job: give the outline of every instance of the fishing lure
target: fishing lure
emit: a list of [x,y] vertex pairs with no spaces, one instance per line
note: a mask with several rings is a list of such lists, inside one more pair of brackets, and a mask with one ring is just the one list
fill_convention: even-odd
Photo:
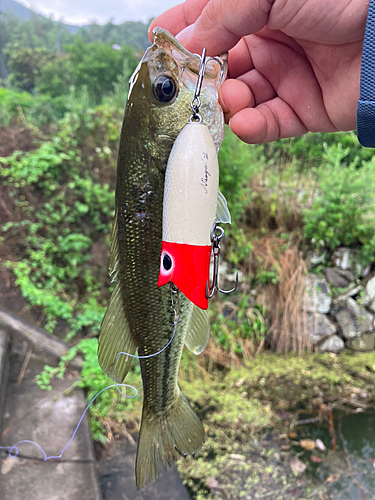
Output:
[[[225,199],[219,191],[219,165],[215,146],[208,127],[203,122],[199,113],[201,88],[206,64],[206,50],[204,48],[194,97],[191,103],[192,115],[176,139],[168,160],[164,190],[163,211],[163,227],[162,246],[158,286],[162,286],[171,282],[192,302],[202,309],[208,309],[208,301],[216,289],[224,293],[230,293],[236,289],[237,283],[233,289],[228,291],[221,290],[218,285],[218,271],[220,247],[220,240],[224,233],[223,229],[215,225],[219,222],[231,222]],[[214,254],[214,267],[213,286],[209,284],[210,259],[212,249]]]

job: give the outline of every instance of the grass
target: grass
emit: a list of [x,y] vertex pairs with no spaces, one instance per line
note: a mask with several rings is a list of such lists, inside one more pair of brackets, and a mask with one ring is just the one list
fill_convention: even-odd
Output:
[[254,245],[254,255],[263,272],[274,273],[274,277],[264,293],[264,301],[263,308],[268,311],[270,339],[271,348],[277,353],[295,352],[299,355],[310,347],[306,321],[306,314],[304,308],[306,297],[305,281],[307,276],[307,268],[298,248],[298,241],[292,239],[286,242],[282,237],[268,237],[257,241]]

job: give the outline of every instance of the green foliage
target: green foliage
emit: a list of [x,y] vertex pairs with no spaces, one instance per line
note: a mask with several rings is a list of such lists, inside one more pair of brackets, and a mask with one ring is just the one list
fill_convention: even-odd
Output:
[[55,57],[44,48],[36,48],[34,49],[21,46],[17,43],[12,46],[8,46],[4,53],[8,60],[9,68],[11,72],[11,81],[18,89],[30,92],[34,89],[36,81],[40,76],[43,67]]
[[48,18],[30,12],[30,20],[25,20],[19,17],[15,17],[12,12],[0,13],[0,50],[4,48],[9,43],[13,44],[16,43],[23,47],[34,48],[44,47],[50,52],[55,52],[68,44],[73,43],[75,36],[79,36],[87,43],[99,42],[112,45],[116,44],[120,45],[124,44],[139,49],[146,49],[150,44],[148,37],[148,27],[149,23],[135,22],[127,22],[120,24],[114,24],[110,22],[104,25],[100,25],[93,23],[88,26],[72,29],[72,27],[60,22],[55,22]]
[[150,44],[148,36],[148,30],[149,22],[145,24],[141,22],[125,22],[121,24],[115,24],[109,22],[104,25],[99,25],[95,23],[90,24],[89,26],[80,28],[77,34],[79,36],[87,43],[101,42],[107,44],[124,44],[139,49],[146,49]]
[[128,94],[129,86],[129,81],[131,76],[134,71],[134,67],[135,61],[131,58],[124,58],[122,70],[113,84],[113,88],[112,92],[103,98],[103,104],[109,104],[110,106],[114,106],[122,110],[125,109],[126,102]]
[[256,275],[256,278],[260,283],[265,284],[274,284],[274,285],[278,284],[279,280],[279,274],[276,269],[266,270],[261,267],[260,267]]
[[43,68],[40,77],[37,82],[37,88],[40,93],[47,94],[54,98],[68,93],[71,86],[77,89],[86,88],[91,98],[95,103],[99,103],[103,96],[110,93],[120,74],[124,72],[124,66],[127,74],[123,76],[129,79],[138,62],[131,47],[123,47],[119,50],[114,50],[110,45],[106,45],[97,42],[85,45],[82,39],[76,37],[75,43],[66,47],[66,55],[52,61]]
[[247,145],[241,141],[226,127],[225,134],[225,138],[219,152],[220,178],[220,188],[222,192],[227,199],[229,208],[233,219],[238,220],[242,215],[245,207],[249,202],[251,194],[250,191],[250,181],[259,167],[260,161],[259,149],[253,146]]
[[[50,96],[39,94],[33,96],[26,92],[18,92],[0,87],[0,126],[5,126],[19,124],[23,127],[27,126],[32,129],[48,124],[56,125],[57,122],[62,119],[67,112],[72,112],[78,108],[85,106],[87,111],[95,106],[90,99],[85,88],[79,91],[70,87],[68,94],[51,99]],[[42,135],[41,131],[35,130],[38,135]]]
[[248,231],[245,231],[243,227],[239,226],[237,221],[234,219],[232,219],[232,224],[225,228],[225,233],[227,238],[223,241],[228,245],[226,248],[226,259],[237,267],[241,263],[248,261],[250,256],[253,249],[253,245],[251,239],[251,235],[248,234]]
[[43,143],[40,148],[35,151],[25,154],[21,151],[14,152],[10,157],[0,158],[0,163],[4,166],[0,173],[1,177],[6,178],[5,185],[11,184],[16,188],[23,187],[27,185],[36,183],[43,176],[42,184],[50,190],[54,190],[55,186],[50,184],[51,179],[59,180],[61,168],[59,168],[63,161],[69,157],[61,151],[56,150],[54,143]]
[[323,144],[329,147],[339,143],[346,149],[348,148],[347,153],[342,163],[343,166],[348,165],[353,162],[355,158],[359,156],[363,160],[370,160],[373,155],[373,150],[369,148],[364,148],[360,145],[356,136],[355,132],[344,132],[340,133],[309,133],[300,137],[276,141],[259,146],[264,152],[266,162],[272,162],[283,165],[293,162],[298,166],[298,170],[302,172],[306,172],[312,168],[321,166],[322,160]]
[[[113,380],[106,376],[100,367],[98,362],[97,351],[97,343],[96,339],[88,339],[80,342],[77,348],[84,356],[84,363],[81,375],[81,386],[86,390],[88,402],[102,390],[110,385],[113,385]],[[117,420],[126,419],[126,413],[130,412],[134,407],[136,401],[130,398],[125,398],[114,388],[105,390],[90,409],[91,418],[98,421],[107,416]],[[140,368],[138,363],[127,376],[127,384],[135,386],[138,390],[140,379]],[[98,439],[103,431],[101,427],[98,434],[98,428],[92,429],[94,433],[94,439]],[[120,389],[131,397],[134,396],[134,390],[122,388]]]
[[243,355],[244,351],[244,341],[249,340],[256,346],[260,344],[264,339],[268,329],[264,321],[262,308],[260,306],[250,307],[247,296],[243,296],[236,306],[229,301],[227,304],[223,303],[219,310],[214,309],[210,309],[209,313],[211,320],[211,333],[216,342],[226,351],[233,352],[238,355]]
[[62,47],[67,44],[72,43],[74,39],[77,35],[87,43],[92,43],[99,42],[107,44],[124,44],[139,49],[146,49],[150,44],[148,37],[148,27],[149,23],[135,22],[127,22],[120,24],[114,24],[110,22],[104,25],[100,25],[93,23],[87,26],[76,29],[74,35],[69,28],[71,27],[60,22],[55,22],[50,19],[38,16],[31,12],[31,19],[28,21],[16,17],[11,13],[4,13],[0,18],[0,49],[6,46],[7,43],[18,43],[23,46],[32,48],[39,47],[43,47],[52,52],[56,51],[58,47]]
[[311,207],[304,210],[304,231],[305,237],[312,241],[315,246],[327,247],[332,250],[340,246],[359,246],[362,260],[368,263],[372,261],[375,255],[375,161],[360,161],[359,157],[355,157],[349,164],[345,165],[345,161],[350,152],[350,148],[344,148],[340,142],[331,146],[325,145],[325,150],[323,156],[325,166],[317,171],[319,189]]
[[[119,113],[109,107],[99,107],[93,110],[83,108],[75,108],[75,113],[67,113],[59,124],[60,131],[52,140],[41,144],[39,148],[27,153],[16,151],[10,157],[0,158],[2,185],[8,189],[10,197],[22,213],[21,221],[10,221],[2,226],[3,241],[18,240],[21,249],[17,260],[7,260],[4,264],[13,270],[16,277],[16,283],[29,304],[40,307],[45,315],[45,328],[53,333],[58,320],[64,320],[68,328],[68,338],[85,329],[97,334],[104,313],[106,302],[99,291],[105,284],[102,262],[87,263],[92,256],[92,244],[109,234],[113,213],[114,194],[113,189],[115,159],[112,148],[119,135]],[[103,172],[107,172],[112,185],[99,182]],[[103,147],[97,147],[97,140]]]
[[[127,23],[117,26],[109,24],[105,27],[99,26],[96,35],[84,38],[70,34],[66,26],[37,16],[30,21],[23,21],[9,14],[4,14],[0,19],[0,50],[3,49],[10,76],[7,84],[18,90],[33,91],[37,85],[39,95],[30,107],[38,112],[32,115],[37,118],[37,126],[60,119],[66,111],[71,109],[63,97],[74,94],[78,97],[83,92],[87,92],[93,105],[100,103],[104,96],[114,95],[116,105],[123,106],[128,86],[128,81],[138,62],[132,47],[123,45],[128,37],[123,34],[131,35],[133,26],[134,47],[144,46],[147,38],[147,26],[141,23]],[[7,125],[15,115],[14,109],[5,108],[3,103],[0,123]],[[78,31],[83,34],[91,32],[85,28]],[[137,32],[142,33],[143,42],[141,44]],[[41,111],[45,120],[38,119]],[[58,50],[63,46],[64,54]],[[118,32],[117,40],[113,35]],[[51,115],[49,121],[47,115]]]
[[0,87],[0,125],[4,126],[8,126],[12,119],[19,115],[18,108],[27,110],[34,105],[34,101],[32,96],[26,92],[20,93],[5,89]]
[[8,43],[12,42],[11,34],[15,31],[16,26],[18,26],[19,22],[17,18],[13,14],[0,12],[0,52],[4,49]]
[[24,20],[19,17],[15,17],[11,11],[7,13],[1,13],[0,18],[0,50],[4,48],[9,44],[19,44],[19,46],[32,49],[39,48],[43,48],[52,53],[56,51],[58,44],[62,45],[73,42],[74,36],[63,23],[57,22],[53,22],[51,19],[39,16],[30,11],[30,20]]
[[74,85],[72,81],[72,77],[70,71],[70,59],[64,55],[52,61],[44,67],[36,83],[38,93],[45,94],[51,98],[55,98],[59,96],[63,96],[68,94],[70,90]]
[[251,191],[251,179],[261,167],[261,150],[255,146],[251,146],[246,144],[241,141],[226,127],[224,140],[219,152],[220,180],[220,189],[227,200],[232,220],[231,225],[225,227],[225,233],[227,238],[225,239],[226,259],[237,267],[239,263],[247,261],[252,251],[253,247],[249,236],[242,226],[241,221],[243,220],[246,208],[251,202],[253,195]]

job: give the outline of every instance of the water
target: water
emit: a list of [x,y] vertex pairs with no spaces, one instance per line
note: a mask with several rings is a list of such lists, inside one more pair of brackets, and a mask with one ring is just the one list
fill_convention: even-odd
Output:
[[336,413],[334,417],[335,432],[337,445],[337,453],[332,452],[332,441],[328,429],[314,426],[306,427],[307,435],[313,439],[320,438],[327,448],[326,452],[320,454],[323,461],[319,464],[315,464],[310,468],[314,477],[328,485],[329,498],[333,500],[369,500],[375,498],[375,412],[368,412],[360,414],[354,414],[343,416]]

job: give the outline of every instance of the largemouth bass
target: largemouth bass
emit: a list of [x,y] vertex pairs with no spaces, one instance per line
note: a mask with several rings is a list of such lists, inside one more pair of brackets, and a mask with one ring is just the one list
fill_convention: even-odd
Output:
[[[117,166],[117,181],[115,198],[116,210],[112,234],[110,257],[110,274],[117,283],[101,327],[98,352],[99,362],[103,370],[112,378],[116,355],[121,351],[146,356],[159,352],[173,336],[175,314],[171,306],[171,294],[168,286],[157,288],[161,253],[164,180],[169,155],[176,138],[192,114],[190,105],[193,98],[200,66],[200,58],[190,53],[168,32],[158,28],[154,32],[155,42],[145,53],[131,80],[122,129]],[[177,381],[180,360],[184,343],[196,354],[202,351],[208,341],[208,320],[205,312],[195,306],[179,293],[179,317],[173,342],[157,356],[140,360],[144,394],[142,417],[136,463],[136,481],[138,489],[142,487],[147,476],[152,483],[159,475],[159,456],[165,467],[177,458],[177,452],[186,455],[195,453],[204,443],[204,432],[201,422],[180,390]],[[209,129],[217,148],[222,142],[224,131],[223,113],[218,103],[218,90],[226,74],[226,60],[212,59],[207,62],[202,86],[200,112]],[[130,357],[120,356],[116,365],[116,380],[122,383],[132,363]]]

